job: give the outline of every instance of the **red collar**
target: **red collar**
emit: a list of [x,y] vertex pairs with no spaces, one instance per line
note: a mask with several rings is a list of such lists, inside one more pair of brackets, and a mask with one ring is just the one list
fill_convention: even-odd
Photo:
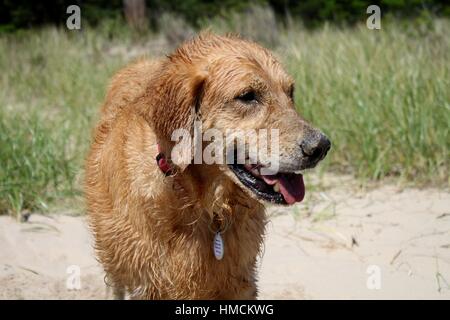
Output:
[[169,176],[173,174],[173,171],[166,158],[163,152],[162,152],[159,144],[157,144],[158,153],[156,157],[156,160],[157,164],[160,169],[165,175],[165,176]]

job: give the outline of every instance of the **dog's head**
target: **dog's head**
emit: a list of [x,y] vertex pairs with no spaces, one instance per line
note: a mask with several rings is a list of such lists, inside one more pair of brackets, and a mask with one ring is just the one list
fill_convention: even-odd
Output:
[[[303,199],[305,191],[302,175],[298,171],[313,167],[326,156],[331,144],[327,137],[308,123],[297,113],[294,103],[294,82],[271,53],[257,44],[232,36],[218,36],[210,34],[202,34],[197,38],[181,46],[165,62],[160,90],[165,92],[160,103],[164,108],[163,113],[153,115],[158,134],[166,139],[177,140],[181,148],[177,148],[176,142],[166,144],[173,154],[183,154],[184,164],[179,161],[179,171],[183,171],[191,162],[201,177],[204,166],[209,166],[208,173],[203,179],[216,179],[218,174],[227,176],[229,180],[247,192],[250,196],[259,200],[280,204],[292,204]],[[182,134],[174,135],[175,129],[182,129],[190,134],[191,139],[180,142]]]

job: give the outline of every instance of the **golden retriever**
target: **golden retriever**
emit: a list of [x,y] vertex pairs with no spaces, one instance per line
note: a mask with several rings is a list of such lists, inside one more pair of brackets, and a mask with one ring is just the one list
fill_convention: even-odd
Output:
[[[121,298],[125,293],[135,299],[253,299],[257,298],[256,263],[262,244],[266,221],[265,203],[288,205],[303,200],[305,190],[300,170],[313,167],[324,158],[330,147],[330,141],[318,130],[312,127],[297,114],[294,104],[294,81],[269,51],[257,44],[232,35],[220,36],[209,33],[203,33],[183,44],[172,54],[160,60],[141,60],[123,69],[114,76],[101,111],[101,118],[94,132],[92,144],[86,163],[85,192],[90,223],[95,239],[96,252],[117,297]],[[213,128],[217,131],[259,129],[278,130],[278,172],[264,174],[260,171],[269,165],[263,156],[257,163],[217,163],[173,162],[172,153],[177,145],[172,136],[176,129],[185,129],[192,132],[195,121],[201,121],[203,131]],[[206,143],[200,142],[200,151],[206,147]],[[180,153],[190,157],[191,153]]]

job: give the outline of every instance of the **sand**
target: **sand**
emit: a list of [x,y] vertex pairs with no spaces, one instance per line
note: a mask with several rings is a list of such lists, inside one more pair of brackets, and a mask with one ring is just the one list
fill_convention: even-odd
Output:
[[[361,189],[350,179],[343,177],[330,179],[331,183],[308,193],[304,202],[288,209],[270,208],[264,252],[259,262],[259,299],[450,299],[450,194],[449,190],[407,188],[402,190],[392,184],[369,189]],[[91,237],[83,216],[71,216],[61,213],[48,215],[33,214],[27,223],[19,223],[13,217],[0,216],[0,299],[111,299],[111,293],[104,284],[104,275],[93,254]]]

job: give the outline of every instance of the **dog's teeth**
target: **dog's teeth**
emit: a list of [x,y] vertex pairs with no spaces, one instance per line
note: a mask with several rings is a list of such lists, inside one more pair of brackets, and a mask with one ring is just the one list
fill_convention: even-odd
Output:
[[280,189],[279,182],[276,182],[273,186],[273,190],[278,193],[279,193]]

